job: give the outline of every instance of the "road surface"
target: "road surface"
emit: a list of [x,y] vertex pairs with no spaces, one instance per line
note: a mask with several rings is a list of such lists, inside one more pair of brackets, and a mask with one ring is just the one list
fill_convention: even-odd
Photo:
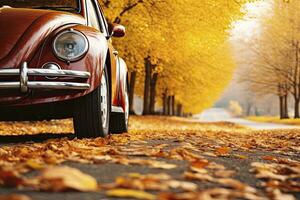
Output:
[[[72,130],[72,120],[66,120],[39,122],[0,122],[0,193],[0,199],[37,200],[119,200],[136,199],[138,192],[147,192],[147,198],[138,198],[153,200],[172,200],[176,199],[193,200],[199,199],[208,200],[216,199],[233,200],[243,199],[248,200],[293,200],[300,199],[299,183],[300,171],[300,152],[299,143],[300,133],[296,130],[259,130],[245,129],[230,123],[217,122],[213,123],[205,123],[188,119],[152,116],[146,117],[132,116],[130,126],[130,132],[126,134],[113,135],[105,138],[77,140],[72,133],[66,134]],[[70,173],[69,169],[78,170],[96,180],[99,185],[99,189],[94,189],[90,192],[71,190],[75,188],[89,186],[79,173]],[[53,170],[53,165],[63,170],[68,165],[68,171],[42,176],[44,170]],[[116,198],[110,194],[116,189],[125,189],[128,198]],[[22,194],[29,198],[8,198],[1,195]],[[206,112],[212,120],[214,112]],[[223,111],[225,121],[229,118]],[[219,120],[220,116],[214,119]]]
[[280,124],[270,123],[264,123],[256,122],[240,118],[235,118],[226,110],[222,108],[212,108],[207,110],[206,110],[199,115],[196,116],[197,119],[199,119],[204,122],[221,122],[219,121],[230,122],[235,123],[243,126],[258,130],[263,130],[282,129],[291,129],[300,128],[300,127],[296,126]]

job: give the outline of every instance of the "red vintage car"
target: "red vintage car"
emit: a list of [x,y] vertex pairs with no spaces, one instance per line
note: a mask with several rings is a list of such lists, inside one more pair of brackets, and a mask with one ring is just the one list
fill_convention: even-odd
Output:
[[75,133],[79,138],[104,137],[111,133],[117,133],[126,132],[128,128],[128,98],[127,67],[124,61],[118,56],[118,52],[112,47],[112,37],[123,37],[126,29],[120,25],[108,25],[100,6],[96,0],[0,0],[0,121],[43,120],[73,118]]

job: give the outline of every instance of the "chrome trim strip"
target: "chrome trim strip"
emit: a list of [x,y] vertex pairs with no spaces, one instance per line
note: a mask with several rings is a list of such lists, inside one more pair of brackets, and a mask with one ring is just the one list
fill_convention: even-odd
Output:
[[20,70],[18,69],[0,69],[0,76],[10,76],[10,75],[14,76],[18,76],[20,74]]
[[19,89],[20,87],[20,82],[0,82],[0,89]]
[[88,72],[69,70],[62,70],[40,69],[28,69],[25,61],[19,69],[0,69],[0,76],[11,76],[11,75],[20,77],[20,82],[0,82],[0,89],[20,89],[24,93],[28,92],[28,89],[55,89],[78,90],[85,90],[90,88],[90,84],[86,83],[67,82],[49,81],[29,81],[27,76],[38,76],[57,77],[61,77],[82,78],[87,79],[92,75]]
[[86,83],[82,83],[66,82],[47,82],[35,81],[33,82],[28,82],[28,88],[33,89],[64,89],[81,90],[85,90],[90,88],[90,85]]
[[[50,82],[34,81],[30,81],[28,82],[27,83],[27,89],[59,89],[63,90],[64,89],[69,90],[67,89],[76,90],[85,90],[90,88],[90,85],[86,83],[82,83],[66,82]],[[20,82],[0,82],[0,89],[20,89]]]
[[28,75],[31,76],[45,76],[52,77],[50,76],[59,77],[67,77],[65,76],[76,78],[83,78],[87,79],[90,77],[90,73],[88,72],[77,71],[71,70],[59,70],[41,69],[29,69],[28,71]]
[[[29,68],[27,71],[28,76],[37,76],[62,77],[81,78],[87,79],[90,78],[91,74],[88,72],[79,71],[69,70],[58,70],[42,69],[38,69]],[[16,76],[20,75],[20,70],[18,69],[0,69],[0,76]]]

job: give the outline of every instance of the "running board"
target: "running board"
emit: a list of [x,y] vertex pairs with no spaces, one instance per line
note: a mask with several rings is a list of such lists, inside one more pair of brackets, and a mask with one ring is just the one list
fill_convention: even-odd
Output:
[[116,113],[124,113],[124,111],[122,107],[112,106],[111,111],[111,112]]

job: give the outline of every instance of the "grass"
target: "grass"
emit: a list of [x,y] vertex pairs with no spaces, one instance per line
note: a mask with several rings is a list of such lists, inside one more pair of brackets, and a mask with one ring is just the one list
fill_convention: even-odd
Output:
[[261,122],[276,123],[280,124],[295,125],[300,125],[300,119],[285,119],[281,120],[277,115],[277,117],[269,116],[252,116],[245,118],[252,121]]

